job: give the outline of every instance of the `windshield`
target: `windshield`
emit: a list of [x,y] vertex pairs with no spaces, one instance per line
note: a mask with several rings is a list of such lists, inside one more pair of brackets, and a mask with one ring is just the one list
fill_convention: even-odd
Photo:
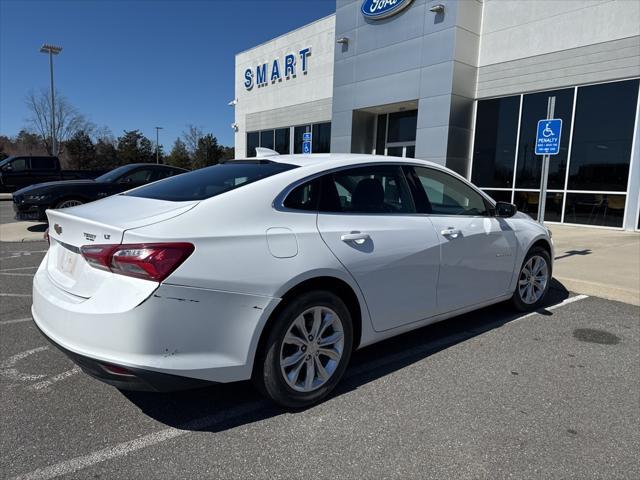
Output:
[[107,182],[111,183],[112,182],[124,174],[128,171],[134,166],[131,165],[127,165],[118,167],[94,179],[98,182]]
[[129,196],[172,201],[189,201],[206,199],[288,170],[297,167],[293,165],[259,160],[245,160],[241,161],[233,161],[204,168],[163,180],[137,189],[125,194]]

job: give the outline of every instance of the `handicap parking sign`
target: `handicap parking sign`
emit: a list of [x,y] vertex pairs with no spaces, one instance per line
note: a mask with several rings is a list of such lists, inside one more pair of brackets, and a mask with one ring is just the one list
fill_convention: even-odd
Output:
[[537,132],[535,150],[535,155],[555,155],[559,154],[560,148],[560,140],[562,125],[562,119],[545,119],[539,121],[537,125]]
[[311,152],[311,142],[309,141],[304,141],[303,144],[303,153],[308,154],[312,153]]

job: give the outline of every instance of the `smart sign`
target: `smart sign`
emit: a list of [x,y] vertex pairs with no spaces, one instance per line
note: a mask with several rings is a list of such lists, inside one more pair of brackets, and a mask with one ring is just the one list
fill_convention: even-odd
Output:
[[311,47],[307,47],[300,50],[296,53],[290,53],[285,55],[283,59],[277,58],[272,61],[266,62],[256,66],[255,68],[247,68],[244,73],[244,86],[246,90],[251,90],[256,85],[259,87],[285,79],[295,78],[298,68],[303,74],[307,74],[308,64],[308,58],[311,53]]
[[539,120],[537,126],[537,132],[535,150],[535,155],[555,155],[559,154],[560,148],[560,140],[562,125],[562,119],[546,119],[542,120]]

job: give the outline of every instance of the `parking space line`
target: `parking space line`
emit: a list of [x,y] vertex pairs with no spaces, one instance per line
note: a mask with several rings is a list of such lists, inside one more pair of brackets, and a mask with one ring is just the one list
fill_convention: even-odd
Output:
[[24,318],[12,319],[8,320],[4,320],[0,321],[0,325],[6,325],[10,324],[26,322],[31,320],[31,317],[26,317]]
[[25,298],[33,296],[30,294],[22,294],[4,293],[0,293],[0,297],[21,297]]
[[[171,427],[148,434],[133,440],[114,445],[94,452],[49,466],[39,468],[31,472],[13,477],[13,480],[45,480],[72,473],[105,461],[126,455],[135,451],[164,442],[191,432],[211,427],[218,423],[251,413],[259,408],[269,405],[267,400],[254,402],[228,410],[189,421],[177,428]],[[395,363],[405,358],[410,358],[420,353],[445,347],[457,341],[462,341],[470,337],[469,331],[451,335],[405,351],[360,365],[348,371],[345,380],[376,368]],[[588,295],[577,295],[545,309],[550,311],[586,298]],[[541,313],[537,311],[515,318],[513,322]]]
[[51,377],[52,378],[37,383],[29,386],[28,385],[27,389],[37,391],[45,390],[52,385],[57,382],[76,374],[82,370],[76,366],[76,367]]
[[32,277],[36,274],[28,273],[8,272],[6,272],[0,271],[0,275],[9,276],[21,276]]
[[520,317],[514,320],[522,320],[530,317],[545,311],[552,311],[556,309],[575,302],[588,298],[590,296],[581,294],[576,296],[566,298],[566,299],[559,303],[543,309],[540,311],[536,311],[526,314]]
[[145,435],[136,439],[105,448],[86,455],[65,461],[46,467],[40,468],[28,473],[14,477],[14,480],[45,480],[72,473],[99,463],[115,458],[120,457],[141,449],[158,444],[189,433],[194,430],[204,430],[224,421],[232,420],[243,415],[251,413],[269,404],[266,400],[262,400],[239,406],[226,411],[202,417],[185,423],[179,428],[169,427],[156,432]]
[[0,272],[6,272],[31,269],[36,269],[39,267],[37,266],[28,266],[26,267],[20,267],[8,268],[0,269]]

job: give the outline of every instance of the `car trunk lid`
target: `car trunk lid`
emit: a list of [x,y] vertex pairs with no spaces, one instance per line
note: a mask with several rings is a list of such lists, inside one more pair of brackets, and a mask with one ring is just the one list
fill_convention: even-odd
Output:
[[112,244],[120,244],[126,230],[145,226],[175,217],[194,207],[199,202],[174,202],[135,197],[117,195],[93,203],[62,210],[48,210],[50,246],[47,263],[47,269],[50,279],[60,288],[67,292],[80,297],[89,298],[100,288],[106,280],[113,277],[113,273],[92,268],[83,258],[80,250],[83,245]]

